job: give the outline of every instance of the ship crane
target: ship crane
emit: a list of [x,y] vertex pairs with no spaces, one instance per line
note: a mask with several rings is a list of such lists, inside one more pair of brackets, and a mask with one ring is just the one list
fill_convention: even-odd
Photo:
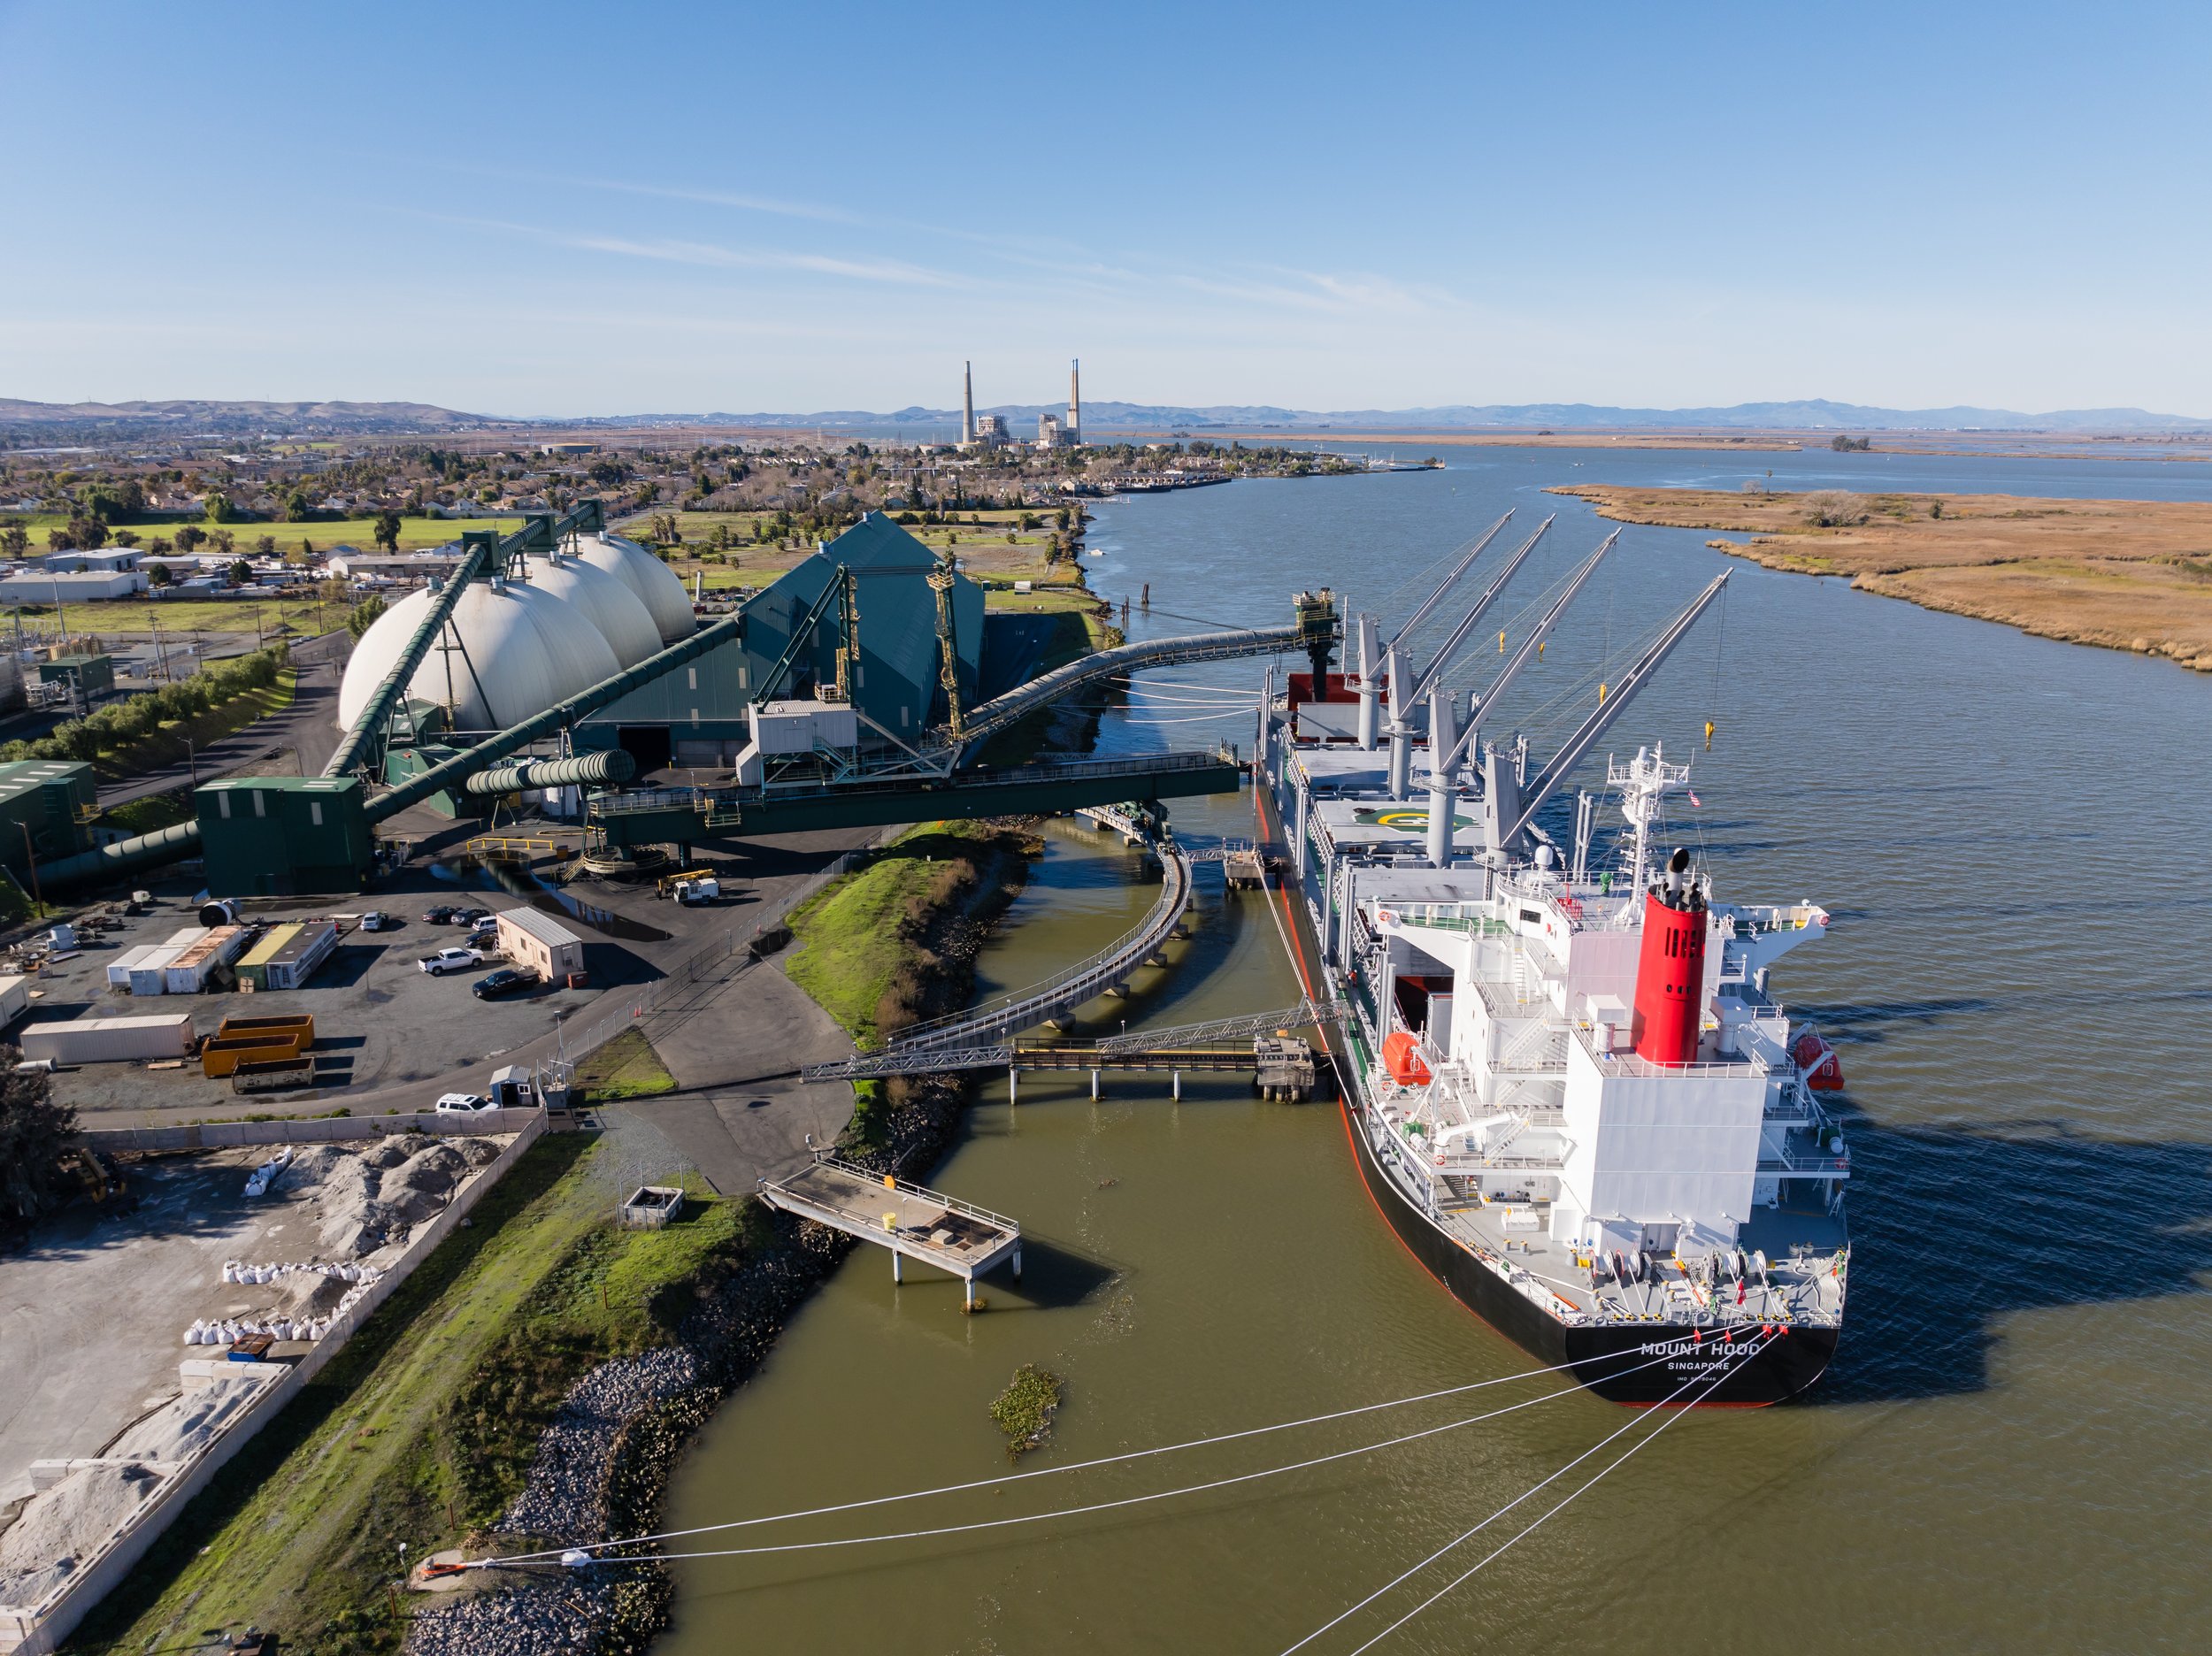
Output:
[[1392,799],[1405,800],[1410,790],[1412,731],[1405,711],[1425,696],[1477,623],[1503,591],[1555,519],[1555,514],[1546,518],[1512,554],[1488,586],[1468,610],[1426,668],[1409,686],[1402,684],[1406,664],[1399,645],[1429,607],[1425,605],[1393,641],[1388,659],[1391,716],[1388,779]]
[[1705,587],[1625,674],[1524,793],[1494,747],[1486,754],[1485,823],[1492,851],[1504,851],[1525,834],[1538,810],[1647,682],[1727,583],[1729,572],[1724,571]]
[[1402,718],[1402,709],[1429,696],[1432,701],[1431,745],[1450,741],[1450,719],[1439,677],[1481,617],[1500,595],[1555,519],[1548,516],[1532,535],[1517,548],[1486,590],[1471,607],[1430,663],[1402,696],[1394,675],[1392,680],[1394,716],[1390,734],[1389,781],[1393,799],[1408,798],[1410,787],[1412,729]]
[[[1389,682],[1389,707],[1394,757],[1396,754],[1407,701],[1403,694],[1400,648],[1443,598],[1513,516],[1511,508],[1471,545],[1433,590],[1387,642],[1377,648],[1372,617],[1360,617],[1359,642],[1360,746],[1371,752],[1376,741],[1378,682],[1375,670],[1379,662]],[[1317,697],[1325,693],[1325,685],[1317,681],[1315,691]]]
[[1432,764],[1428,779],[1429,804],[1425,851],[1430,866],[1441,869],[1448,865],[1454,799],[1453,780],[1463,760],[1477,741],[1483,718],[1534,656],[1597,567],[1618,540],[1621,532],[1616,529],[1599,546],[1574,573],[1563,591],[1489,686],[1473,700],[1469,727],[1447,751],[1442,745],[1449,740],[1448,716],[1440,722],[1432,717],[1432,755],[1443,754],[1441,760]]

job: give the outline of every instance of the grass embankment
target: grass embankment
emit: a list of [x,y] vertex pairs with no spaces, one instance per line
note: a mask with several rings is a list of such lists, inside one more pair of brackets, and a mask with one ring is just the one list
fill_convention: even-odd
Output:
[[2212,671],[2212,503],[1966,495],[1744,493],[1591,485],[1553,488],[1595,502],[1600,515],[1618,521],[1737,532],[1754,538],[1709,543],[1777,570],[1849,578],[1854,586],[1942,610],[1998,622],[2039,636],[2169,656],[2198,671]]
[[280,1631],[287,1647],[339,1652],[396,1651],[406,1629],[392,1618],[386,1584],[396,1577],[400,1541],[414,1559],[486,1530],[518,1489],[539,1434],[575,1379],[600,1361],[663,1345],[703,1290],[733,1271],[765,1237],[764,1220],[750,1201],[695,1200],[684,1219],[658,1232],[615,1230],[613,1187],[595,1175],[595,1142],[581,1133],[544,1138],[396,1293],[290,1406],[224,1468],[80,1633],[75,1645],[134,1651],[182,1647],[248,1623]]
[[578,1062],[573,1081],[585,1102],[600,1102],[656,1096],[674,1091],[678,1084],[641,1030],[626,1030]]
[[82,720],[65,720],[43,738],[0,745],[0,759],[72,759],[91,762],[105,774],[123,777],[184,760],[190,747],[201,748],[290,705],[297,679],[280,647],[220,663],[149,693],[108,702]]
[[[787,924],[800,947],[788,961],[787,974],[864,1048],[876,1047],[902,1027],[954,1008],[967,996],[974,954],[988,923],[1025,881],[1028,861],[1041,850],[1041,842],[1025,828],[1002,820],[922,823],[876,854],[866,866],[834,881],[795,910]],[[857,1145],[877,1146],[885,1139],[891,1115],[911,1096],[904,1082],[856,1082],[856,1110],[846,1137]]]

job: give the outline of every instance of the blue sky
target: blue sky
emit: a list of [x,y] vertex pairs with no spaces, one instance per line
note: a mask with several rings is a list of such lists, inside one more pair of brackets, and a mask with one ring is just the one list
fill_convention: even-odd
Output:
[[401,399],[526,415],[949,405],[971,356],[981,401],[1048,402],[1079,355],[1090,397],[1341,408],[1558,400],[1669,406],[1811,395],[1892,405],[2138,406],[2212,415],[2212,172],[2203,158],[2212,19],[2202,6],[1215,6],[170,5],[0,3],[0,395],[55,400],[184,396]]

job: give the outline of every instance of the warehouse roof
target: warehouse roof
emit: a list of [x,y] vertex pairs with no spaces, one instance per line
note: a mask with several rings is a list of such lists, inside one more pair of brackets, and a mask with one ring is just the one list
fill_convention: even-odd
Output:
[[11,800],[58,781],[67,780],[90,772],[91,766],[84,762],[68,761],[17,761],[0,763],[0,801]]

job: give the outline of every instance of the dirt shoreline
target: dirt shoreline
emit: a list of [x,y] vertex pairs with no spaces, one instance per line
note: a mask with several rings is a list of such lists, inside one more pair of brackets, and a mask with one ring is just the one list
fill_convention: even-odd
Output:
[[1547,491],[1591,501],[1601,516],[1621,522],[1731,532],[1751,538],[1708,541],[1714,548],[1783,571],[1849,578],[1854,587],[2065,641],[2162,656],[2199,671],[2212,671],[2212,503],[1949,494],[1732,492],[1563,484]]

